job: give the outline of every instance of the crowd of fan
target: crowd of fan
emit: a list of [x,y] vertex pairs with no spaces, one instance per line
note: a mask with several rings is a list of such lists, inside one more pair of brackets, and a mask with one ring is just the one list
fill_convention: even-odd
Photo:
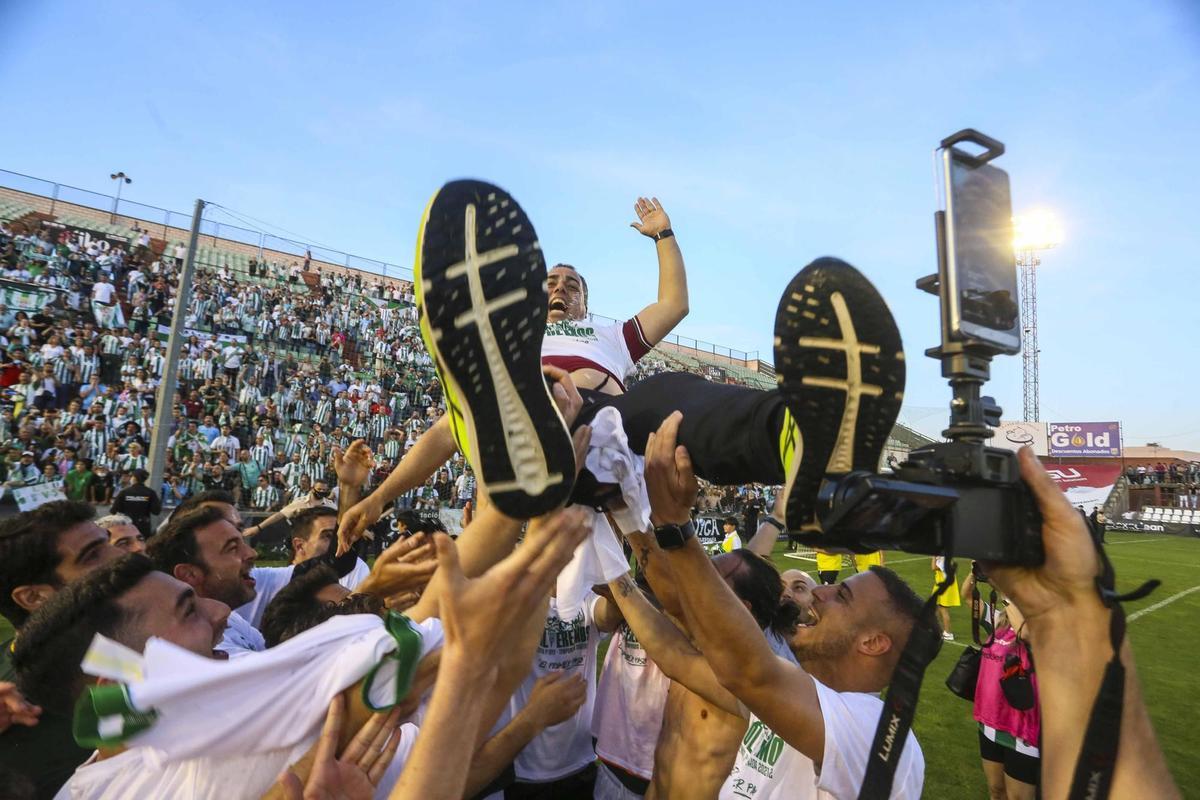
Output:
[[1167,464],[1160,461],[1152,465],[1142,464],[1135,466],[1131,465],[1127,467],[1125,473],[1129,482],[1135,485],[1158,484],[1173,484],[1182,483],[1195,484],[1200,483],[1200,462],[1191,462],[1187,464],[1181,464],[1174,462]]
[[[443,412],[440,386],[418,333],[410,283],[321,270],[307,256],[302,264],[250,259],[249,280],[224,266],[200,265],[184,323],[192,334],[181,350],[166,467],[159,491],[167,509],[204,490],[225,490],[247,511],[266,513],[308,497],[333,483],[333,458],[357,438],[366,441],[379,456],[367,490],[378,484],[413,443]],[[4,404],[0,412],[0,479],[7,489],[61,480],[67,498],[106,505],[146,467],[157,393],[166,363],[165,341],[157,334],[171,323],[177,277],[187,250],[180,244],[155,254],[148,233],[135,231],[130,246],[48,226],[28,232],[0,224],[0,266],[3,276],[59,290],[50,306],[32,313],[0,307],[0,342],[5,346],[0,378]],[[400,508],[464,507],[474,495],[475,480],[460,456],[397,501]],[[705,493],[700,509],[729,513],[764,507],[761,488]],[[673,368],[664,358],[648,357],[638,363],[635,382]],[[122,298],[129,309],[126,326],[119,326],[115,309]],[[304,293],[310,271],[318,291]],[[730,380],[713,366],[710,380]]]

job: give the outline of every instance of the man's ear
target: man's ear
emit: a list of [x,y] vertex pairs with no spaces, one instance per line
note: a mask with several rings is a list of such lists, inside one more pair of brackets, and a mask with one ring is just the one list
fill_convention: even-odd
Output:
[[298,556],[302,554],[306,545],[306,539],[301,537],[292,537],[292,548],[294,553]]
[[859,639],[858,644],[858,650],[865,655],[876,657],[885,655],[891,651],[893,642],[889,634],[882,630],[877,630],[870,633],[863,634]]
[[194,588],[198,587],[202,583],[205,572],[200,566],[184,563],[175,565],[172,571],[172,576]]
[[32,584],[15,587],[11,592],[11,597],[14,602],[23,609],[32,613],[43,605],[56,593],[56,589],[48,584]]

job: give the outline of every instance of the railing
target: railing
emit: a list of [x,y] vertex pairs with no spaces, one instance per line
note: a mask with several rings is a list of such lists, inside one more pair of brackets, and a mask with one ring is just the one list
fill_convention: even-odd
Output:
[[[0,169],[0,187],[42,197],[50,200],[50,214],[57,214],[59,204],[68,204],[107,213],[114,219],[135,220],[152,225],[149,233],[167,241],[184,240],[191,225],[191,215],[115,197]],[[211,239],[210,247],[220,247],[219,239],[257,248],[260,258],[266,250],[302,259],[310,250],[314,261],[343,267],[350,270],[412,281],[411,268],[353,255],[207,217],[201,221],[200,235]],[[702,353],[743,366],[752,361],[768,366],[759,359],[758,351],[747,352],[688,337],[670,334],[662,342],[681,349]],[[212,205],[208,214],[226,214],[219,205]],[[598,319],[616,322],[617,320],[599,315],[592,315]]]
[[[107,195],[0,169],[0,187],[38,196],[49,200],[49,213],[56,214],[67,210],[59,206],[71,205],[108,213],[113,221],[132,220],[150,224],[149,233],[167,241],[185,240],[191,225],[191,215]],[[411,268],[350,254],[316,245],[213,219],[211,215],[223,213],[220,206],[210,206],[210,216],[201,222],[200,236],[211,239],[211,246],[220,247],[220,240],[242,244],[257,249],[261,258],[266,250],[303,259],[307,251],[311,251],[314,261],[342,267],[350,270],[406,280],[413,278]]]

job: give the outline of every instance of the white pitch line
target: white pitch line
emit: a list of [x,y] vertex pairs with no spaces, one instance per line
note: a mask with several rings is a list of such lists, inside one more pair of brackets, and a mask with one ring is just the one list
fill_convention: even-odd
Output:
[[[1141,617],[1168,605],[1185,596],[1195,592],[1200,591],[1200,585],[1197,585],[1169,597],[1153,605],[1135,612],[1129,615],[1126,620],[1127,624],[1131,623]],[[959,641],[950,641],[944,640],[944,644],[949,644],[964,648],[969,645]]]
[[1105,545],[1117,545],[1137,543],[1146,543],[1180,538],[1182,537],[1158,537],[1154,538],[1111,542],[1106,542]]
[[1126,619],[1130,623],[1143,616],[1157,610],[1170,604],[1181,598],[1194,592],[1200,591],[1200,585],[1198,585],[1182,591],[1148,607],[1137,611],[1131,614]]

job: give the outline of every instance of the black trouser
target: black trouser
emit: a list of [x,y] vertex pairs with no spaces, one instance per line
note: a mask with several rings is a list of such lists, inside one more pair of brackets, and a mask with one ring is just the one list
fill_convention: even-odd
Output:
[[783,423],[785,407],[779,394],[735,385],[718,384],[689,373],[662,373],[640,382],[623,395],[613,396],[584,390],[585,404],[575,425],[588,424],[601,409],[612,406],[620,412],[631,450],[643,456],[649,434],[657,431],[663,420],[677,409],[683,414],[677,441],[688,449],[696,475],[714,484],[737,485],[749,483],[782,484],[785,478],[779,455],[778,440]]

